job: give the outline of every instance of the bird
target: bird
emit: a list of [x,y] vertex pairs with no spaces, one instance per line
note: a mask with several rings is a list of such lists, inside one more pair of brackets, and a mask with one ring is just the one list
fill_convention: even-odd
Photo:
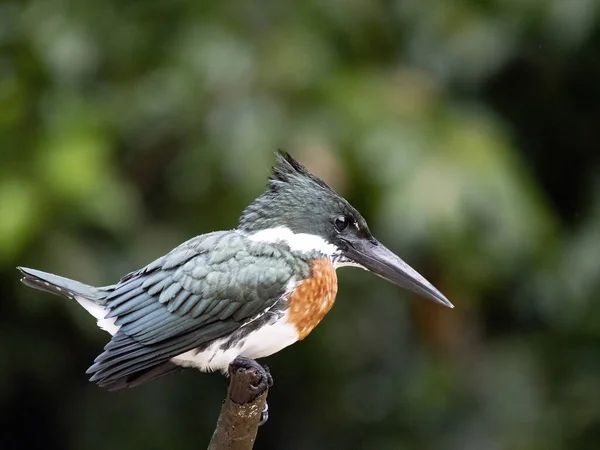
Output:
[[92,382],[112,390],[134,387],[186,368],[227,372],[231,365],[259,370],[265,384],[272,383],[271,377],[256,360],[273,354],[307,337],[334,305],[338,288],[336,270],[346,266],[364,269],[390,282],[443,305],[453,307],[449,300],[428,281],[374,237],[362,215],[345,199],[286,152],[280,150],[263,193],[244,209],[235,229],[211,232],[193,237],[144,267],[128,274],[112,285],[97,287],[31,268],[19,267],[25,286],[75,300],[97,320],[98,326],[112,337],[87,371]]

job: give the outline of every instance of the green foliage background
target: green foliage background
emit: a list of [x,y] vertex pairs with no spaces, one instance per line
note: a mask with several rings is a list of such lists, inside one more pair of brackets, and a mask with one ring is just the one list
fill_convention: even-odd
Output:
[[600,440],[600,196],[600,3],[595,0],[466,0],[194,1],[190,0],[102,1],[33,0],[0,2],[0,449],[198,449],[207,445],[227,384],[221,376],[187,372],[125,392],[109,393],[87,382],[85,372],[108,338],[78,305],[27,289],[19,283],[15,265],[35,267],[94,284],[109,284],[195,234],[234,227],[240,210],[262,191],[276,147],[285,148],[349,199],[366,216],[375,235],[438,286],[457,306],[451,311],[413,297],[360,270],[340,270],[340,290],[335,308],[307,340],[267,359],[277,382],[270,395],[271,420],[260,432],[256,449],[416,449],[463,450],[596,449]]

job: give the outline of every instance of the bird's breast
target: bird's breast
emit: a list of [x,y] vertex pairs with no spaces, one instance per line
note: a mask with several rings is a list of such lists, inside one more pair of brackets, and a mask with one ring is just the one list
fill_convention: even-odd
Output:
[[315,260],[311,264],[311,272],[310,277],[302,280],[290,295],[288,300],[287,321],[295,327],[298,333],[298,340],[304,339],[319,323],[333,306],[337,292],[337,278],[334,266],[329,258]]

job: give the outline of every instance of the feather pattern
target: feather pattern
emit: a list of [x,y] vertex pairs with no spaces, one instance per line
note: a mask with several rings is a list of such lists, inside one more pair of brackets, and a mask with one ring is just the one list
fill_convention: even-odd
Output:
[[308,277],[310,273],[309,261],[312,255],[299,255],[277,244],[256,241],[237,231],[224,231],[198,236],[186,242],[144,268],[125,277],[106,298],[106,306],[110,312],[106,317],[116,317],[116,323],[120,328],[87,372],[93,374],[91,379],[102,385],[114,384],[126,377],[131,377],[160,365],[181,354],[202,346],[234,331],[273,306],[285,293],[289,282],[296,277]]

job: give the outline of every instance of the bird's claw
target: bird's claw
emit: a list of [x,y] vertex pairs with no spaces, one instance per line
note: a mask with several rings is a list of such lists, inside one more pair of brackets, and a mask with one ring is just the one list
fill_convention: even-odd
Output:
[[258,426],[262,426],[263,425],[267,422],[269,417],[268,408],[268,403],[265,401],[264,407],[262,412],[261,413],[260,421],[259,422]]
[[257,384],[250,386],[251,390],[258,395],[262,394],[267,389],[273,385],[273,379],[267,367],[264,367],[256,361],[252,359],[241,356],[237,356],[230,366],[230,370],[237,370],[241,369],[250,370],[254,370],[258,374],[260,378]]
[[268,388],[270,388],[272,387],[274,383],[272,375],[271,375],[269,367],[266,365],[264,365],[263,368],[265,372],[267,379],[267,384]]

